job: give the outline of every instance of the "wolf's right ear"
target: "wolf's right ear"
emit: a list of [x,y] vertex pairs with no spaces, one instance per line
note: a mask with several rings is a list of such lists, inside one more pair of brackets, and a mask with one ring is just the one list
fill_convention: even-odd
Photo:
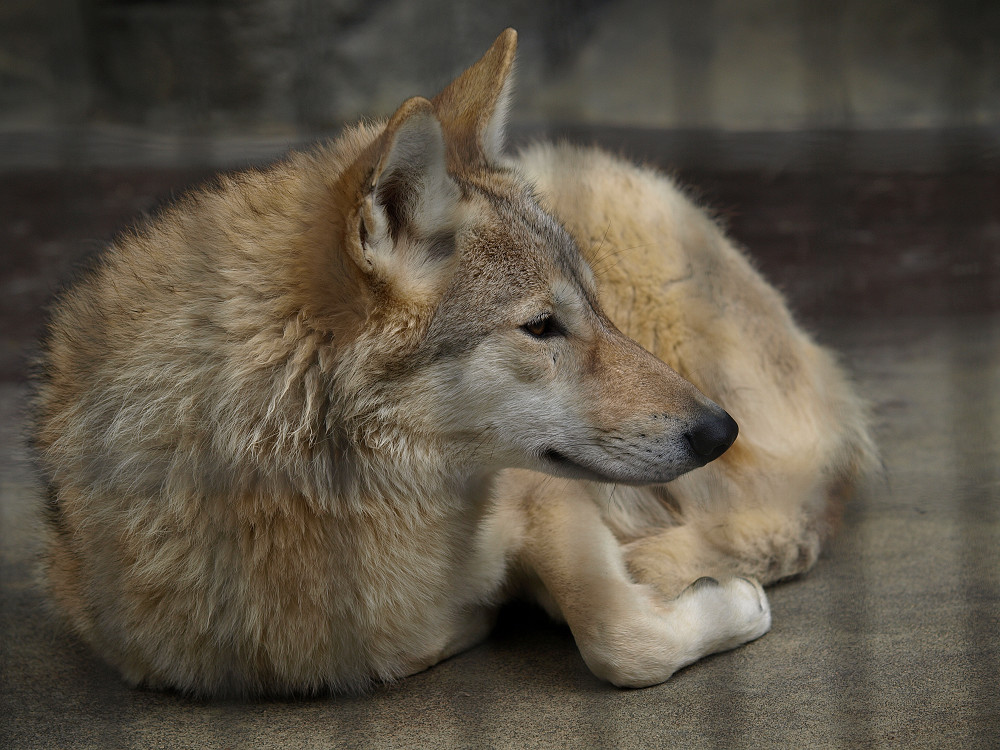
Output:
[[356,206],[356,235],[350,243],[355,262],[367,274],[406,288],[409,295],[418,294],[420,288],[436,283],[451,248],[448,238],[455,232],[457,206],[462,193],[447,172],[444,137],[431,102],[421,97],[414,97],[403,103],[391,118],[385,129],[362,159]]

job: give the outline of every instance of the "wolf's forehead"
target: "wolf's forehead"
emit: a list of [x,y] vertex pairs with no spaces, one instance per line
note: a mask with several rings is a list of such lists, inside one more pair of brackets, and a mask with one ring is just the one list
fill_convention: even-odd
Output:
[[503,192],[479,189],[477,190],[489,206],[490,213],[480,230],[480,236],[486,242],[478,250],[491,254],[493,260],[504,260],[520,273],[540,270],[546,278],[554,271],[579,285],[584,290],[589,292],[593,285],[592,273],[575,242],[562,225],[539,205],[528,189],[524,187]]
[[460,266],[443,296],[429,327],[425,349],[431,356],[454,355],[473,349],[500,324],[523,323],[526,315],[541,312],[550,303],[583,309],[598,307],[591,272],[572,239],[559,223],[537,205],[526,190],[522,196],[475,190],[470,197],[474,206],[461,233],[465,235]]

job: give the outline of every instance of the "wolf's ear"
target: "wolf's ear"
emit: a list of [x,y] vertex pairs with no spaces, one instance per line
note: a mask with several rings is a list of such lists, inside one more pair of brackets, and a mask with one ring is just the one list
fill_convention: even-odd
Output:
[[357,245],[360,255],[356,260],[367,271],[397,283],[428,281],[451,252],[460,190],[447,173],[444,138],[431,102],[419,96],[405,101],[392,117],[367,157],[370,170],[360,192]]
[[434,107],[445,131],[450,165],[458,172],[466,165],[495,164],[501,160],[504,146],[506,118],[513,82],[513,71],[517,42],[517,32],[509,28],[503,31],[483,57],[457,78],[433,99]]

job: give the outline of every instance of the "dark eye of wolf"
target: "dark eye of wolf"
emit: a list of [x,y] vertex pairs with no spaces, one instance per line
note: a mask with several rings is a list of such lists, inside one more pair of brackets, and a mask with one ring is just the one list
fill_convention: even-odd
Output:
[[545,338],[564,334],[561,328],[550,314],[543,314],[522,326],[523,330],[533,337],[538,338]]

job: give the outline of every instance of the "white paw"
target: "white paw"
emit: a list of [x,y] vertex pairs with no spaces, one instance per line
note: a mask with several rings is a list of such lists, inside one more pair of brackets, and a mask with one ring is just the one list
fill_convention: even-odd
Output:
[[762,636],[770,630],[772,622],[770,606],[764,590],[760,583],[753,579],[741,578],[733,578],[726,581],[721,585],[729,590],[733,599],[734,609],[734,618],[740,625],[742,642],[752,641]]
[[709,654],[731,649],[761,636],[771,628],[770,609],[762,587],[750,579],[732,578],[721,582],[705,577],[691,585],[676,599],[662,606],[655,605],[652,588],[635,587],[642,595],[634,600],[635,607],[602,620],[610,611],[601,609],[592,613],[595,620],[585,629],[578,626],[573,630],[583,658],[597,676],[623,687],[642,687],[663,682],[677,670]]
[[771,610],[765,593],[759,582],[745,578],[729,578],[720,582],[710,578],[702,578],[690,586],[681,597],[690,596],[698,617],[707,634],[714,630],[714,637],[707,638],[707,653],[729,649],[759,638],[771,629]]

